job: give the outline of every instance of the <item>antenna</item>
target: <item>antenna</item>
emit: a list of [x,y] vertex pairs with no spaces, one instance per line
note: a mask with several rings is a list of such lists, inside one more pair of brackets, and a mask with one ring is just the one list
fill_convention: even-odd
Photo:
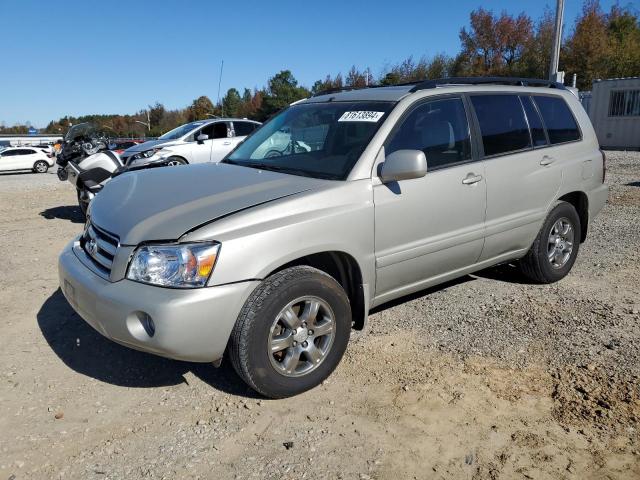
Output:
[[[220,93],[221,81],[223,72],[224,60],[222,60],[220,70],[219,80],[218,89],[217,100],[217,104],[220,105]],[[222,109],[222,113],[224,116],[224,112]]]

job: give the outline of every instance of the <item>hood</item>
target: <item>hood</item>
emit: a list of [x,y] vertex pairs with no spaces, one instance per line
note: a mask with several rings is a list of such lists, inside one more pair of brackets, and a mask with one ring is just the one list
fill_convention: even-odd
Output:
[[123,153],[123,155],[128,156],[132,154],[149,150],[157,146],[169,146],[177,143],[176,140],[152,140],[139,144],[135,145],[127,149]]
[[144,241],[177,240],[185,233],[203,224],[244,209],[325,185],[326,180],[291,175],[226,164],[199,164],[176,167],[165,167],[126,173],[111,180],[91,203],[90,214],[93,224],[118,236],[122,245],[136,245]]

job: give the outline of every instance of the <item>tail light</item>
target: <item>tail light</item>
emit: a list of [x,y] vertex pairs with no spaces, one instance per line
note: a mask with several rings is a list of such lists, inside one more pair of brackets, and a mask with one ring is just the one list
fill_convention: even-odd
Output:
[[602,156],[602,183],[605,183],[606,171],[606,156],[604,150],[600,149],[600,152]]

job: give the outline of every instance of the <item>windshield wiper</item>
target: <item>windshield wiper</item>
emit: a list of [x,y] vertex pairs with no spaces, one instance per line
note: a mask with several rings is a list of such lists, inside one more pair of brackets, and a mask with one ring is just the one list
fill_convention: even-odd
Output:
[[298,169],[293,167],[289,167],[260,162],[238,162],[230,159],[226,159],[221,162],[240,166],[244,166],[250,168],[260,169],[269,171],[273,171],[314,178],[317,178],[333,180],[339,179],[334,175],[321,172],[308,171],[303,169]]

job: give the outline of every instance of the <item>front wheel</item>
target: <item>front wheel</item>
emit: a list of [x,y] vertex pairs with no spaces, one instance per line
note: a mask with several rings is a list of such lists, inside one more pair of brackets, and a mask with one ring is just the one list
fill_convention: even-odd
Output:
[[579,248],[581,235],[581,226],[578,214],[574,207],[567,202],[560,201],[550,212],[527,255],[519,261],[519,266],[524,275],[536,283],[552,283],[560,280],[568,274],[576,260]]
[[84,218],[86,218],[88,208],[90,201],[90,200],[85,191],[83,195],[83,192],[81,190],[77,190],[77,197],[79,206],[81,211]]
[[33,170],[36,173],[45,173],[48,171],[49,167],[48,163],[44,161],[41,160],[34,163]]
[[180,157],[172,156],[167,159],[166,165],[169,166],[175,166],[186,165],[188,164],[186,160]]
[[348,342],[351,328],[351,310],[348,298],[344,290],[334,278],[319,270],[308,266],[299,266],[286,269],[264,280],[251,295],[240,312],[230,339],[229,354],[235,370],[249,386],[266,397],[281,398],[292,396],[315,387],[331,374],[341,360]]

